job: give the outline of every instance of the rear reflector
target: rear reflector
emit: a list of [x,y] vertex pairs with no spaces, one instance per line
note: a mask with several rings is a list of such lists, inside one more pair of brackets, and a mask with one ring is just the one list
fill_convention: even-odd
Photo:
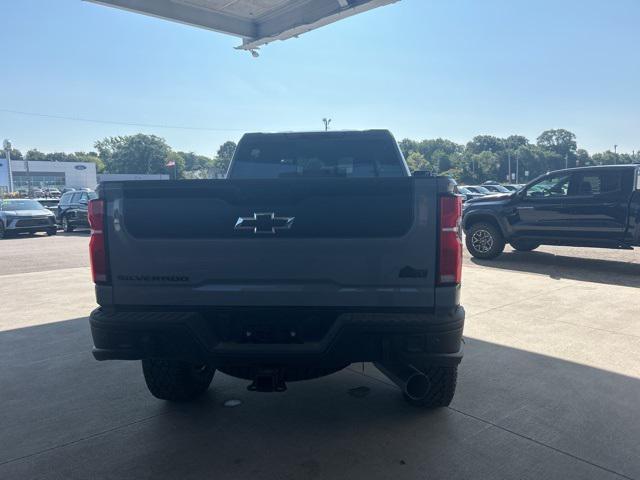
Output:
[[89,202],[88,207],[88,217],[91,228],[91,236],[89,245],[92,274],[94,283],[105,283],[109,280],[104,231],[104,200],[98,199],[94,199]]
[[461,281],[462,259],[462,233],[461,226],[462,200],[461,196],[450,195],[441,197],[440,202],[440,240],[438,284],[459,284]]

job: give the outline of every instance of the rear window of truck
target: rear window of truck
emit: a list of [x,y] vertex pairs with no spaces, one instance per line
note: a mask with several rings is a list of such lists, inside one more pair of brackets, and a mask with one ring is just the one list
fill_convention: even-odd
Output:
[[307,137],[290,137],[274,135],[243,139],[240,143],[229,174],[229,178],[283,178],[306,177],[404,177],[408,175],[394,142],[393,138],[369,137],[354,138],[318,135]]

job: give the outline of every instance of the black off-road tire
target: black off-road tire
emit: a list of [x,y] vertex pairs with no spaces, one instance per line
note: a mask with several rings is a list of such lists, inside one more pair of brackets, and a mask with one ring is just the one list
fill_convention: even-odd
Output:
[[492,259],[497,257],[504,251],[505,245],[505,241],[503,235],[497,227],[490,223],[479,222],[472,225],[467,232],[465,242],[468,250],[473,257],[480,259]]
[[7,238],[7,233],[4,225],[0,220],[0,240],[6,238]]
[[520,240],[518,241],[514,241],[510,242],[511,247],[516,251],[525,252],[533,251],[541,245],[533,241]]
[[430,388],[426,397],[421,400],[415,400],[410,398],[405,394],[403,394],[406,401],[413,406],[423,408],[437,408],[449,406],[454,396],[457,382],[457,367],[432,366],[419,369],[428,377],[430,384]]
[[143,359],[142,366],[146,385],[153,396],[159,399],[176,402],[185,402],[193,400],[204,393],[209,388],[216,369],[205,364],[199,365],[174,360],[158,359]]
[[52,236],[57,235],[57,228],[52,228],[48,230],[47,229],[46,233],[48,236]]
[[74,231],[74,227],[69,223],[67,216],[63,216],[61,219],[61,226],[65,233],[70,233]]

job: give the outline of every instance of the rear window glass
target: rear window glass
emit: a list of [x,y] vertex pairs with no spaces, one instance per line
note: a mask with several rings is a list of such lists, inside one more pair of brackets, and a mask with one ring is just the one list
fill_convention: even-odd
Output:
[[318,135],[311,137],[282,137],[278,136],[246,139],[241,142],[229,176],[235,178],[277,178],[310,177],[397,177],[408,176],[393,140],[378,137],[368,138],[343,138]]
[[600,172],[602,173],[585,174],[582,179],[579,189],[579,194],[588,195],[596,195],[616,192],[622,190],[622,179],[621,172]]
[[493,192],[508,193],[509,191],[508,189],[500,185],[488,185],[483,187],[488,190]]

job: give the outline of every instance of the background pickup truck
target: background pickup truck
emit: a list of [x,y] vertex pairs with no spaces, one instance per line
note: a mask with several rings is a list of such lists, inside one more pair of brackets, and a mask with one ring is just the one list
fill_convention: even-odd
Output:
[[328,375],[355,362],[372,361],[401,387],[408,402],[425,407],[448,406],[455,391],[457,366],[460,361],[464,311],[459,305],[461,266],[461,197],[453,194],[455,183],[447,178],[410,175],[398,146],[388,131],[275,134],[246,134],[240,141],[226,180],[107,182],[98,187],[99,198],[90,203],[92,270],[100,307],[90,315],[95,359],[142,360],[144,376],[152,395],[166,400],[189,400],[207,390],[215,370],[250,381],[249,390],[283,391],[287,382]]
[[640,245],[640,165],[624,165],[585,167],[555,171],[534,180],[516,193],[500,195],[492,195],[470,200],[465,204],[463,222],[468,250],[475,257],[483,259],[495,258],[502,253],[507,241],[518,251],[530,251],[542,244],[629,249]]

